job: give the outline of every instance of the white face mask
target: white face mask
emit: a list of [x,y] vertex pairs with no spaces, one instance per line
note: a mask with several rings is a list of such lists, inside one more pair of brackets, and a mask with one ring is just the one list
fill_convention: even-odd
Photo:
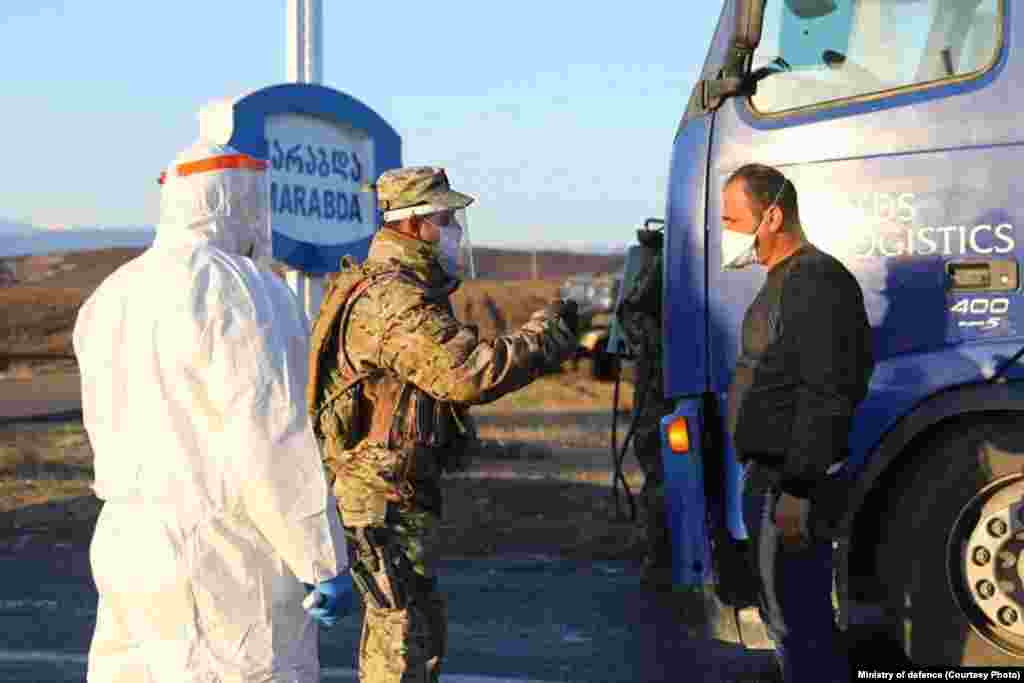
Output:
[[723,269],[730,270],[740,269],[760,262],[757,253],[757,237],[771,208],[775,207],[788,181],[787,178],[771,203],[762,214],[762,218],[753,234],[747,234],[726,229],[722,230],[722,263]]
[[756,233],[748,234],[726,229],[722,231],[722,264],[724,269],[740,269],[758,262],[756,247]]

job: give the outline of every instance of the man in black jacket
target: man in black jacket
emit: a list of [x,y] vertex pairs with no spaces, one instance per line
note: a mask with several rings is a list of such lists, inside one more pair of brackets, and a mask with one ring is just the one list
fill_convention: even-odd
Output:
[[729,394],[729,425],[738,458],[745,465],[744,514],[761,589],[761,616],[775,640],[785,682],[849,680],[849,660],[835,628],[831,599],[833,563],[832,552],[846,487],[842,474],[852,414],[866,394],[874,364],[870,330],[861,290],[855,278],[839,261],[808,242],[800,224],[795,186],[776,169],[752,163],[737,170],[728,180],[723,191],[723,267],[738,268],[757,263],[768,269],[766,282],[746,312],[742,330],[742,348]]

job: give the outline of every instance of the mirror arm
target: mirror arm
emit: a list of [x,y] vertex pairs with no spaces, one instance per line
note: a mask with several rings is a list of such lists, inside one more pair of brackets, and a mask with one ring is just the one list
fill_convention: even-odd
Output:
[[750,78],[749,71],[753,53],[760,43],[763,21],[765,0],[735,0],[736,4],[735,26],[732,43],[722,69],[715,79],[705,79],[700,82],[701,103],[705,111],[717,110],[726,99],[736,96],[753,95],[756,88],[756,82]]
[[756,80],[750,77],[749,66],[752,51],[738,45],[734,45],[729,54],[726,64],[715,79],[703,79],[699,84],[703,109],[707,111],[717,110],[728,98],[738,96],[752,96],[756,90]]

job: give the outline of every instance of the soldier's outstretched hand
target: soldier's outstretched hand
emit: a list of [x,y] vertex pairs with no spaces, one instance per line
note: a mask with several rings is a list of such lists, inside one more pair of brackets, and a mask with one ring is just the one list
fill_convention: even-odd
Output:
[[560,318],[566,325],[574,337],[579,333],[579,315],[577,302],[573,300],[556,299],[549,304],[538,313],[550,318]]

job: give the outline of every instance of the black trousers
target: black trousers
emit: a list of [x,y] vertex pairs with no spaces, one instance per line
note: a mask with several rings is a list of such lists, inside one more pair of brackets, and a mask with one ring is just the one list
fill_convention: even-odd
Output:
[[834,564],[832,542],[816,542],[797,551],[782,547],[779,531],[773,520],[780,492],[773,484],[765,483],[766,477],[758,477],[758,465],[751,465],[745,474],[743,500],[744,520],[750,535],[752,560],[760,582],[760,615],[774,641],[786,683],[845,683],[851,679],[848,654],[836,624],[831,596]]

